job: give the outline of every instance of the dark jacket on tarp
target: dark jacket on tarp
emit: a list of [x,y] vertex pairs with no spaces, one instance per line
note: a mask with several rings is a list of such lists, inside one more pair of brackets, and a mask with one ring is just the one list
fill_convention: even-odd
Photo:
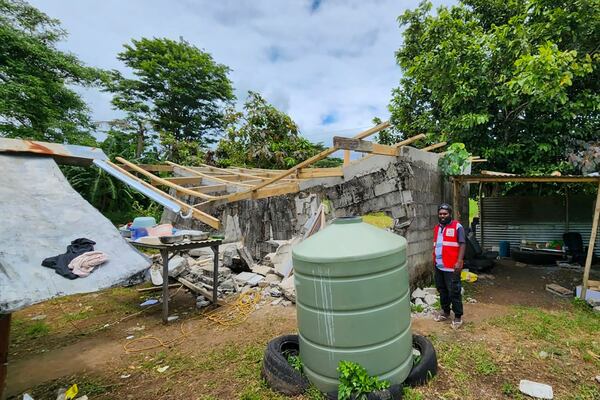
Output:
[[62,254],[44,259],[41,264],[42,266],[54,269],[56,273],[64,277],[72,280],[78,278],[79,276],[72,273],[68,266],[73,259],[86,252],[94,251],[95,242],[86,238],[80,238],[73,240],[67,248],[67,251]]

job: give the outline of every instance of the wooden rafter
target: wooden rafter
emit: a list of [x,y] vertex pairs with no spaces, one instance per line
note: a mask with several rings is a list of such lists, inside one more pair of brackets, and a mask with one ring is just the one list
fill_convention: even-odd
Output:
[[444,141],[439,143],[433,144],[422,149],[421,150],[428,152],[445,146],[446,144],[447,146],[447,142]]

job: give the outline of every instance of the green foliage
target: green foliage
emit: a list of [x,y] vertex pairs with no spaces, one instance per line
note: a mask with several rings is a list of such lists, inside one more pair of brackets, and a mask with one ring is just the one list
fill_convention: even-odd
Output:
[[352,395],[358,400],[362,400],[366,399],[367,394],[376,390],[382,390],[388,388],[391,384],[387,381],[381,381],[376,377],[369,376],[365,368],[357,363],[348,361],[340,361],[337,368],[339,375],[338,400],[345,400],[350,399]]
[[416,313],[420,313],[424,311],[424,306],[419,304],[420,305],[416,305],[411,303],[411,312]]
[[43,321],[35,321],[35,322],[29,325],[26,329],[25,334],[30,338],[36,338],[40,337],[45,336],[50,333],[50,327]]
[[424,1],[415,10],[407,11],[398,18],[403,30],[404,43],[395,55],[403,75],[390,103],[391,119],[397,129],[409,136],[425,132],[433,139],[465,143],[469,151],[489,160],[486,169],[518,173],[549,173],[556,170],[569,173],[574,169],[566,160],[567,153],[577,140],[588,143],[597,138],[600,127],[599,109],[600,99],[600,54],[597,47],[600,42],[600,8],[597,0],[557,1],[535,0],[462,0],[457,6],[439,8],[436,15],[431,13],[432,3]]
[[471,154],[467,151],[463,143],[453,143],[448,148],[444,156],[440,158],[438,163],[444,175],[458,175],[463,173],[468,165]]
[[403,388],[403,399],[406,400],[424,400],[424,396],[420,393],[416,391],[416,389],[407,386]]
[[233,109],[229,110],[226,118],[228,123],[227,136],[219,142],[216,152],[217,162],[220,167],[237,166],[272,169],[287,169],[326,149],[322,144],[314,144],[299,135],[298,127],[290,117],[270,104],[259,94],[255,92],[249,92],[248,97],[244,105],[244,112],[238,112]]
[[154,131],[161,135],[161,143],[166,149],[167,158],[174,161],[186,160],[192,157],[202,157],[201,149],[215,141],[215,136],[224,126],[224,108],[235,98],[231,82],[227,75],[230,70],[227,66],[214,62],[212,56],[183,40],[175,41],[164,38],[142,38],[124,46],[125,50],[118,55],[118,59],[134,71],[135,78],[126,78],[114,70],[107,89],[114,94],[113,103],[116,107],[126,112],[131,125],[138,127],[137,132],[145,140],[144,124],[149,123]]
[[383,229],[387,229],[392,228],[394,224],[394,220],[384,212],[378,212],[374,213],[367,214],[362,216],[363,222],[367,223],[372,225]]
[[62,52],[56,49],[56,44],[67,37],[57,20],[51,18],[23,1],[17,0],[0,0],[0,136],[25,138],[53,142],[92,145],[96,142],[89,132],[91,128],[87,106],[77,93],[71,89],[71,85],[90,86],[98,83],[103,74],[100,70],[84,66],[74,55]]
[[288,363],[296,370],[300,372],[304,371],[303,370],[303,365],[302,361],[298,355],[289,355],[287,358]]

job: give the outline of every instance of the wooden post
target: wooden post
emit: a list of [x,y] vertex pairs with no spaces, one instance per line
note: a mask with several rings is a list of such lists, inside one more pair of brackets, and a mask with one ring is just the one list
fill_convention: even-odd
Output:
[[350,150],[345,150],[344,153],[343,166],[346,166],[350,164]]
[[168,312],[169,292],[169,280],[168,269],[169,255],[169,251],[165,249],[161,250],[161,254],[163,266],[163,288],[162,293],[163,297],[162,314],[163,323],[166,324],[168,323],[169,311]]
[[453,178],[453,203],[454,215],[454,219],[460,222],[461,222],[460,201],[460,190],[461,186],[459,180],[455,178]]
[[7,374],[8,358],[9,344],[9,340],[11,320],[11,314],[0,314],[0,399],[4,399],[3,395],[5,387],[5,383]]
[[588,284],[589,277],[596,239],[598,228],[598,224],[600,217],[600,182],[597,189],[597,194],[594,211],[593,218],[592,228],[585,265],[582,287],[581,294],[581,299],[585,300]]

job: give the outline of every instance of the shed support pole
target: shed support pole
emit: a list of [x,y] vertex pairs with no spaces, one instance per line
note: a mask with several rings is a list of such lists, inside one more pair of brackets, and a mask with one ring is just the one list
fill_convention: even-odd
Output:
[[461,189],[460,181],[457,179],[453,179],[453,201],[454,217],[457,221],[462,222],[461,220],[460,203],[460,187]]
[[587,290],[589,277],[596,239],[598,229],[598,225],[600,217],[600,182],[598,185],[594,212],[593,217],[592,229],[589,243],[584,272],[582,288],[581,293],[581,299],[585,299]]

